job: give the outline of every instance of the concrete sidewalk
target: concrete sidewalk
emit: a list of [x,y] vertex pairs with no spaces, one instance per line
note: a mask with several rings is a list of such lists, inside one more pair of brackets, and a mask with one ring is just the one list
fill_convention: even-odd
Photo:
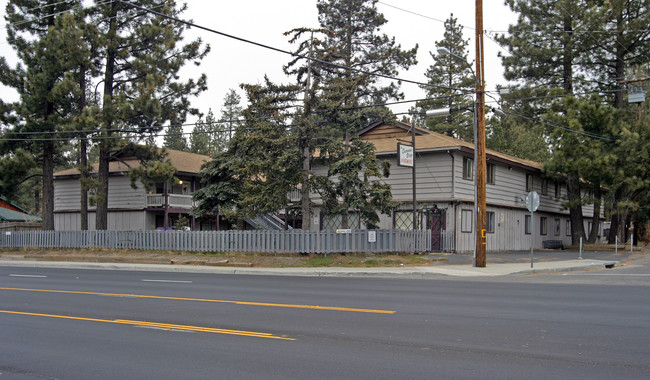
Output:
[[70,269],[149,271],[192,273],[234,274],[245,275],[309,276],[342,277],[346,276],[417,277],[434,277],[438,275],[461,277],[500,276],[560,272],[579,271],[599,269],[619,265],[618,261],[610,261],[586,259],[582,260],[569,260],[536,262],[532,269],[530,263],[517,263],[489,264],[484,268],[479,268],[468,265],[449,265],[414,267],[347,268],[339,267],[293,268],[216,267],[208,266],[174,265],[152,264],[72,262],[1,260],[0,267],[26,267],[35,268],[40,267]]

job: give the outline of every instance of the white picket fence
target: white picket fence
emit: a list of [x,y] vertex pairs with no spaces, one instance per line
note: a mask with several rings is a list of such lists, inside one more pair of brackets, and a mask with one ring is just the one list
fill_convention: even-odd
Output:
[[45,248],[84,249],[96,248],[104,249],[162,250],[183,251],[218,252],[292,253],[314,253],[318,254],[368,252],[384,253],[431,252],[431,230],[347,230],[342,232],[332,231],[308,231],[298,230],[282,231],[264,230],[242,231],[156,231],[28,231],[6,232],[0,234],[0,248],[17,248],[22,247]]

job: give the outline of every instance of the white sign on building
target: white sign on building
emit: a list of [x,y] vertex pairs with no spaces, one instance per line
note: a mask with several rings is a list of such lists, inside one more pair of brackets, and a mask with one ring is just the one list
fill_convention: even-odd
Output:
[[413,167],[414,165],[414,150],[413,146],[407,145],[402,144],[398,143],[398,166]]

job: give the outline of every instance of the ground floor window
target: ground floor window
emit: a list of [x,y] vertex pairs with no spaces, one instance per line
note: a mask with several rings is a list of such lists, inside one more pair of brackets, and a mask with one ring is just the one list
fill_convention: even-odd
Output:
[[571,236],[571,222],[570,220],[566,220],[566,236]]
[[[394,217],[394,228],[398,229],[407,230],[413,230],[413,210],[401,210],[399,211],[395,211],[393,215]],[[416,216],[419,218],[419,215]]]
[[[342,225],[342,215],[323,215],[322,228],[324,230],[335,230],[343,228]],[[348,215],[348,228],[355,229],[361,228],[360,214],[357,212],[350,212]]]
[[471,210],[462,210],[461,213],[461,232],[466,233],[471,233],[473,230],[472,226],[473,224],[473,211]]
[[540,217],[540,234],[543,235],[547,235],[547,217]]
[[531,216],[529,215],[525,215],[525,221],[524,225],[525,229],[525,234],[531,234]]
[[561,223],[560,219],[555,219],[554,222],[554,234],[555,236],[559,236],[561,232]]
[[486,214],[486,231],[489,233],[494,233],[495,231],[495,212],[490,212],[489,210]]

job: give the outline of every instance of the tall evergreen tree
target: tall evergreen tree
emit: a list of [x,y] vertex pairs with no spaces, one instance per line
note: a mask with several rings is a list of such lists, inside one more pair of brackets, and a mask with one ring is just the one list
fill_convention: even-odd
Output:
[[[463,38],[463,27],[457,23],[457,19],[452,15],[444,22],[445,30],[443,39],[435,42],[436,52],[429,52],[434,62],[427,70],[425,74],[428,86],[421,86],[426,92],[426,97],[434,99],[418,102],[418,113],[423,113],[432,109],[472,107],[473,101],[471,92],[459,93],[459,89],[471,89],[475,87],[475,81],[472,70],[467,61],[467,52],[468,40]],[[428,118],[425,123],[429,129],[439,132],[443,132],[450,136],[461,137],[468,140],[473,139],[473,118],[471,112],[455,112],[444,118]],[[441,48],[447,49],[451,54],[437,52]]]
[[293,190],[300,181],[301,162],[297,159],[300,155],[295,136],[289,127],[290,114],[300,87],[292,85],[277,85],[271,82],[265,77],[264,85],[243,85],[250,104],[243,112],[244,122],[237,130],[230,145],[235,163],[235,171],[242,180],[242,199],[240,203],[243,219],[269,213],[273,213],[290,208],[289,192]]
[[[595,47],[586,57],[590,74],[599,85],[605,91],[610,103],[618,110],[630,109],[630,105],[625,103],[627,80],[626,73],[650,63],[650,32],[647,27],[650,23],[650,4],[644,0],[612,0],[588,10],[586,22],[593,32],[586,32],[587,36]],[[611,226],[608,241],[613,244],[617,235],[622,237],[626,235],[626,223],[628,214],[635,212],[634,203],[635,191],[628,184],[627,177],[623,176],[615,179],[608,187],[613,194],[611,208]],[[619,166],[625,166],[626,156],[621,156]],[[628,168],[636,173],[634,168]],[[623,131],[619,131],[623,137]]]
[[[417,45],[409,50],[403,50],[394,38],[380,32],[381,27],[388,21],[376,8],[377,0],[319,0],[317,3],[320,27],[332,33],[323,42],[323,51],[327,52],[327,61],[339,66],[322,66],[323,74],[323,93],[329,125],[335,130],[348,133],[354,133],[372,122],[377,115],[377,110],[356,107],[384,103],[390,99],[402,99],[404,94],[399,91],[399,84],[395,81],[388,83],[381,76],[397,76],[399,68],[407,69],[416,62]],[[379,115],[390,116],[388,112],[381,109]]]
[[[211,134],[211,130],[212,126],[204,122],[202,115],[196,122],[193,129],[189,139],[190,152],[198,154],[207,155],[211,155],[210,146]],[[212,110],[210,109],[206,118],[206,120],[210,118],[212,114]]]
[[[319,65],[315,64],[314,58],[318,57],[322,60],[327,60],[328,52],[320,49],[323,39],[329,34],[327,30],[321,29],[297,28],[284,34],[291,35],[290,42],[299,44],[295,52],[296,58],[284,66],[285,73],[296,77],[298,84],[302,89],[303,93],[302,107],[300,107],[294,120],[295,124],[293,130],[296,135],[301,153],[302,167],[302,179],[300,183],[302,230],[311,230],[311,200],[312,182],[311,161],[316,145],[316,140],[322,132],[315,119],[315,113],[319,107],[319,98],[322,75]],[[301,40],[305,34],[306,39]]]
[[16,51],[20,64],[14,68],[10,68],[3,57],[0,62],[0,79],[2,83],[16,89],[20,97],[20,101],[12,106],[16,116],[14,132],[21,132],[26,134],[16,134],[12,137],[25,140],[18,143],[5,145],[4,149],[15,150],[20,145],[33,152],[42,170],[43,212],[43,230],[54,230],[54,202],[53,175],[58,146],[54,132],[69,130],[74,107],[74,100],[81,91],[74,79],[73,72],[76,66],[87,64],[89,53],[76,19],[70,12],[81,2],[42,1],[13,0],[8,3],[6,11],[8,42]]
[[[322,42],[323,59],[334,65],[321,65],[322,81],[321,100],[317,114],[327,120],[327,128],[322,131],[331,139],[322,139],[330,145],[324,148],[333,151],[341,151],[344,155],[332,155],[346,161],[347,155],[352,148],[351,137],[359,130],[374,121],[383,119],[389,120],[395,117],[386,107],[367,107],[376,104],[381,104],[390,99],[399,99],[404,98],[397,81],[388,82],[381,77],[396,77],[399,69],[407,69],[416,62],[417,45],[409,50],[403,50],[394,38],[380,32],[381,27],[388,21],[376,8],[377,0],[319,0],[317,4],[320,26],[330,34]],[[339,176],[339,183],[319,181],[323,188],[344,188],[343,194],[352,194],[357,183],[342,172],[333,169],[337,164],[331,160],[328,181],[334,181],[334,172]],[[342,216],[344,227],[348,225],[348,212],[339,208],[328,209],[324,212],[335,212]],[[359,204],[346,202],[347,206],[359,208]],[[331,146],[332,141],[338,141],[339,148]],[[384,206],[375,205],[377,210]],[[348,167],[341,162],[341,167]]]
[[[584,34],[575,34],[575,28],[584,18],[585,12],[589,5],[587,0],[574,1],[564,0],[555,1],[539,0],[507,0],[506,2],[519,16],[517,23],[509,27],[508,35],[501,36],[497,39],[507,47],[509,54],[502,57],[506,79],[523,83],[523,88],[540,88],[541,101],[533,102],[539,114],[543,113],[548,106],[546,95],[550,94],[556,88],[560,88],[563,95],[572,95],[576,89],[589,89],[589,83],[585,81],[585,67],[578,65],[585,52],[590,50],[590,45]],[[570,171],[566,177],[572,228],[573,243],[577,244],[578,238],[584,234],[580,180],[575,171]]]
[[170,149],[182,151],[189,151],[188,143],[183,131],[183,127],[180,125],[172,125],[167,128],[164,138],[163,146]]
[[[333,143],[324,148],[318,161],[326,164],[329,168],[327,176],[317,176],[313,179],[316,184],[315,188],[323,200],[323,210],[326,215],[342,215],[342,228],[346,229],[350,227],[347,215],[349,210],[357,211],[366,228],[371,229],[378,228],[379,217],[378,212],[389,214],[391,210],[390,203],[392,196],[390,185],[377,180],[379,178],[388,177],[390,173],[390,162],[378,160],[375,154],[375,146],[356,137],[351,140],[349,145],[344,145]],[[336,177],[336,182],[330,179]]]
[[241,98],[234,89],[230,89],[224,98],[221,110],[221,115],[220,119],[222,123],[221,128],[214,124],[215,131],[225,129],[229,133],[221,133],[213,135],[213,140],[212,144],[215,145],[215,151],[221,151],[225,150],[225,143],[232,138],[232,136],[237,127],[241,124],[241,120],[243,109],[240,104],[241,102]]
[[[567,95],[584,91],[601,91],[607,95],[612,105],[619,109],[624,108],[623,101],[624,72],[630,64],[648,63],[650,34],[643,25],[647,25],[649,16],[647,1],[627,0],[615,0],[606,2],[585,0],[578,1],[508,0],[507,4],[516,12],[520,13],[518,23],[510,27],[508,36],[502,36],[498,39],[509,48],[509,56],[503,58],[507,79],[515,81],[528,92],[533,95],[528,101],[539,116],[551,107],[562,114],[550,112],[548,117],[569,121],[571,117],[565,107],[571,104],[561,100],[552,100],[547,95]],[[621,210],[613,214],[610,242],[619,230],[618,225],[624,225],[625,208],[617,205],[619,201],[625,202],[627,191],[621,187],[626,181],[622,178],[611,177],[611,183],[603,184],[614,193],[614,210]],[[570,198],[572,224],[577,234],[584,236],[580,207],[580,178],[570,173],[567,178]],[[602,131],[611,138],[620,135],[620,131]],[[563,92],[559,93],[554,88],[559,88]],[[553,135],[550,129],[546,135]],[[555,105],[549,106],[552,101]]]
[[101,133],[98,178],[99,184],[96,214],[96,229],[107,229],[108,211],[108,163],[114,151],[120,148],[110,138],[116,134],[115,129],[128,128],[134,129],[144,137],[148,133],[158,130],[167,123],[172,126],[183,124],[188,112],[199,113],[189,106],[189,97],[197,95],[206,88],[206,79],[204,74],[197,80],[179,81],[177,73],[188,62],[198,63],[208,52],[209,48],[203,48],[200,39],[182,45],[184,25],[156,14],[158,11],[166,16],[177,17],[187,8],[166,0],[140,0],[136,3],[114,2],[97,3],[93,11],[94,19],[99,31],[101,46],[99,53],[104,57],[103,72],[103,94],[101,112]]
[[242,221],[257,216],[289,209],[291,205],[287,194],[300,182],[300,161],[295,158],[300,157],[295,137],[289,127],[291,110],[299,90],[298,86],[274,84],[265,77],[264,84],[252,85],[241,85],[248,97],[249,105],[243,112],[243,122],[238,126],[226,152],[216,153],[215,159],[204,166],[201,172],[202,181],[204,188],[198,191],[194,199],[201,202],[196,214],[201,216],[206,214],[219,212],[232,222],[236,222],[241,226]]

